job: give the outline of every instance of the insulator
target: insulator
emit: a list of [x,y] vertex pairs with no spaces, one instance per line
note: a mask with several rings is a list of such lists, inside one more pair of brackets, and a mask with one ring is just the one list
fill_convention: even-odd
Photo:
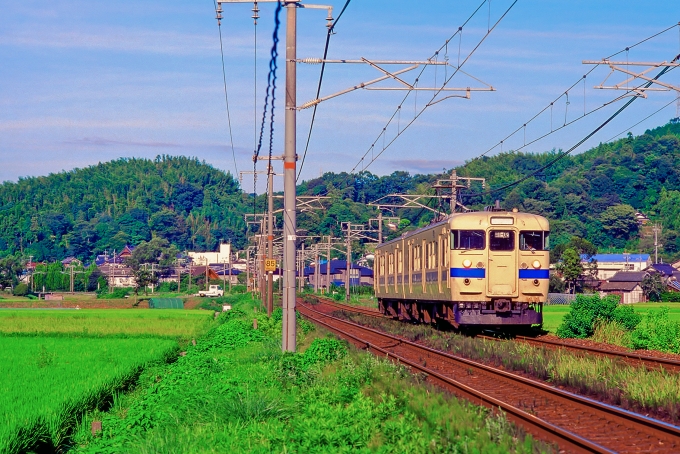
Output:
[[321,102],[319,99],[316,99],[305,103],[301,106],[298,108],[301,110],[306,109],[312,107],[317,104]]
[[300,60],[301,63],[312,64],[321,64],[323,61],[323,59],[319,58],[307,58]]

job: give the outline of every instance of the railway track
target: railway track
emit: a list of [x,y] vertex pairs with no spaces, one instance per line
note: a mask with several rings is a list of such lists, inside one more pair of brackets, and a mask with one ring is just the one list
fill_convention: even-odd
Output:
[[[538,346],[548,348],[559,349],[559,348],[575,352],[581,354],[590,354],[607,357],[623,361],[634,366],[642,366],[648,369],[653,370],[663,369],[669,371],[680,372],[680,361],[665,358],[655,357],[634,352],[625,352],[608,350],[601,348],[575,345],[555,340],[522,336],[515,336],[512,340]],[[489,336],[479,335],[477,337],[489,340],[504,341],[504,340]]]
[[313,322],[324,327],[359,347],[409,366],[415,371],[425,374],[427,380],[439,385],[477,404],[504,411],[507,417],[542,439],[557,443],[561,449],[571,452],[680,452],[680,427],[675,426],[561,390],[526,378],[429,348],[388,334],[343,320],[319,311],[301,301],[297,306],[301,314]]
[[[583,355],[596,355],[618,360],[622,361],[634,366],[642,366],[650,370],[657,370],[662,369],[680,373],[680,361],[672,359],[652,356],[636,352],[626,352],[588,346],[576,345],[551,339],[537,338],[517,335],[513,337],[512,340],[546,348],[558,349],[559,348]],[[341,304],[329,299],[321,298],[316,297],[319,302],[338,310],[358,313],[374,317],[385,317],[383,314],[376,310]],[[503,342],[508,340],[486,335],[478,335],[475,337],[493,341]]]

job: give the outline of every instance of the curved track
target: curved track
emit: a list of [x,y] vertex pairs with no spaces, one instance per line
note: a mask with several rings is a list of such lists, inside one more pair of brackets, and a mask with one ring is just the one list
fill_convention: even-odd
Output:
[[[513,336],[511,340],[527,343],[531,345],[556,349],[560,348],[580,354],[598,355],[623,361],[634,366],[643,366],[651,370],[657,370],[662,369],[675,372],[680,372],[680,361],[672,359],[647,355],[636,352],[626,352],[594,347],[578,345],[560,341],[538,337],[518,336]],[[335,301],[328,299],[316,297],[319,302],[332,307],[338,310],[353,312],[375,317],[387,317],[378,311],[363,307],[352,306],[335,302]],[[476,337],[488,340],[501,342],[506,340],[495,337],[483,335],[477,335]]]
[[407,365],[426,375],[427,379],[475,403],[494,408],[501,408],[509,418],[526,428],[528,432],[558,444],[561,448],[571,452],[680,452],[680,428],[669,424],[551,387],[542,383],[432,349],[328,315],[300,302],[297,307],[302,315],[346,339],[357,346]]

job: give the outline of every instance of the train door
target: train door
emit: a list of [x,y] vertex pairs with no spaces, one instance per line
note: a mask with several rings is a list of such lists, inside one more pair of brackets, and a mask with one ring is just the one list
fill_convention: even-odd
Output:
[[516,233],[512,230],[500,230],[489,230],[488,255],[488,264],[487,289],[490,296],[517,296],[517,283],[518,277],[517,260]]

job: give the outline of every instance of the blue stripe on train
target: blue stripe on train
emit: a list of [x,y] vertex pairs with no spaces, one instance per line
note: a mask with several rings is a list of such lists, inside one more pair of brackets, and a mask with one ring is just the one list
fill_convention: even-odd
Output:
[[450,268],[450,277],[469,278],[485,278],[485,269],[481,268]]
[[549,270],[543,270],[519,269],[519,279],[549,279]]

